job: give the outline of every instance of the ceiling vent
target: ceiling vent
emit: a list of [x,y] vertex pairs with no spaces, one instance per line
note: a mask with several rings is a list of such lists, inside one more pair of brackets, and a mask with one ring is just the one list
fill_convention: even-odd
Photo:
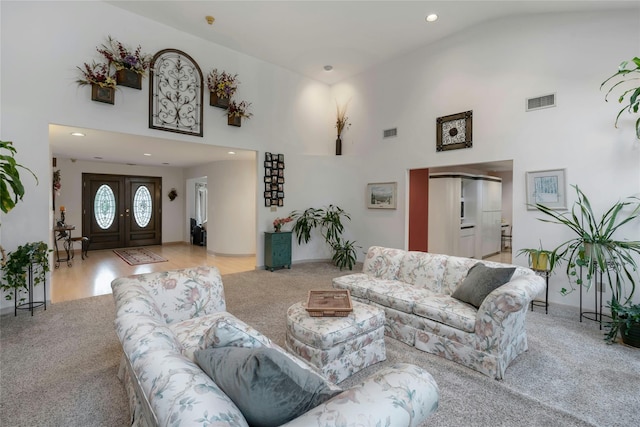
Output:
[[533,111],[546,108],[555,107],[556,105],[556,97],[555,93],[553,94],[545,95],[533,98],[528,98],[526,101],[526,111]]
[[393,137],[397,136],[397,128],[390,128],[392,129],[387,129],[383,131],[383,138],[386,138]]

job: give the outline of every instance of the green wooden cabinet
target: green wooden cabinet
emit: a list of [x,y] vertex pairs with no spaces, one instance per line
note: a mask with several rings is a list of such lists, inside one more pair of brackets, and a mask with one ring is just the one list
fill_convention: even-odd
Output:
[[273,272],[275,268],[291,268],[291,256],[292,232],[265,232],[265,242],[264,246],[265,268]]

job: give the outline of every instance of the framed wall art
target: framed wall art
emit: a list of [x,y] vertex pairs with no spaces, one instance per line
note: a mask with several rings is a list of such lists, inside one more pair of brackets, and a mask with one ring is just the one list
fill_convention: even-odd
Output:
[[541,204],[553,210],[567,210],[566,187],[566,169],[558,169],[556,170],[550,170],[526,172],[526,184],[527,206],[527,210],[536,210],[535,205]]
[[199,66],[190,56],[183,52],[175,49],[167,49],[157,52],[151,62],[150,69],[149,114],[149,128],[203,137],[203,77]]
[[284,206],[284,181],[285,183],[284,175],[285,165],[284,158],[284,154],[277,154],[266,152],[265,154],[264,167],[264,177],[265,189],[264,193],[265,207],[278,206]]
[[436,152],[472,147],[472,121],[473,111],[467,111],[460,113],[436,118]]
[[371,183],[367,184],[366,193],[366,200],[367,208],[374,209],[396,209],[397,205],[397,182],[388,182],[386,183]]

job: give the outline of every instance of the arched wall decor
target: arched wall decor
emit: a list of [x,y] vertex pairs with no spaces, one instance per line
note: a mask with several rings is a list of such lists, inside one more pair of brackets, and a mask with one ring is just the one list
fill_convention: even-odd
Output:
[[174,49],[164,49],[155,54],[151,62],[150,71],[149,112],[149,128],[198,136],[203,137],[203,77],[200,67],[187,53]]

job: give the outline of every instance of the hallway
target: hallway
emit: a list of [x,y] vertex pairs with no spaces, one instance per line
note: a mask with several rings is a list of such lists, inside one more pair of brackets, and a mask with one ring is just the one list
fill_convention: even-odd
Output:
[[216,266],[220,271],[222,275],[239,272],[248,271],[255,269],[256,263],[255,256],[237,257],[224,257],[207,254],[205,247],[178,243],[158,246],[147,246],[148,249],[168,260],[163,262],[133,266],[128,264],[111,250],[103,250],[89,251],[88,257],[83,261],[77,249],[71,268],[64,261],[57,269],[52,267],[51,274],[51,302],[55,303],[111,293],[110,282],[118,277],[129,275],[183,268],[200,265]]

